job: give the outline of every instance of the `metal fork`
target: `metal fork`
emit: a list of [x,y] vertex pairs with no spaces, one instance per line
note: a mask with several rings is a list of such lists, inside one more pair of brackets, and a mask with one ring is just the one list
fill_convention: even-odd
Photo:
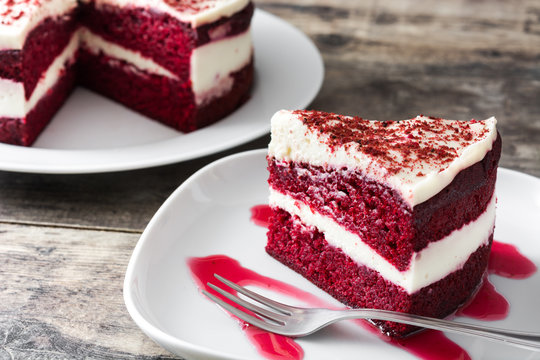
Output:
[[304,308],[286,305],[263,296],[236,284],[217,274],[213,274],[219,281],[241,294],[264,306],[263,307],[232,294],[211,283],[207,283],[208,286],[234,303],[260,316],[254,316],[228,303],[205,290],[201,290],[206,296],[225,309],[242,320],[248,323],[267,331],[292,337],[302,337],[313,333],[328,325],[341,320],[352,319],[363,319],[391,321],[427,328],[474,336],[494,341],[499,341],[511,345],[533,350],[540,351],[540,333],[513,331],[464,323],[397,312],[374,309],[354,309],[336,310],[321,308]]

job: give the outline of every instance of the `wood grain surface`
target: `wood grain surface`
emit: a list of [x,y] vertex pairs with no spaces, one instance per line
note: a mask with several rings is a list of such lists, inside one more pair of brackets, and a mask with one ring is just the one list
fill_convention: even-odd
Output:
[[[355,115],[373,119],[402,119],[422,114],[459,119],[497,117],[499,130],[503,138],[502,166],[540,177],[540,2],[511,0],[477,1],[394,0],[382,1],[329,0],[273,1],[257,0],[256,5],[289,21],[307,34],[321,51],[326,71],[323,86],[310,108]],[[175,357],[155,344],[138,329],[129,316],[123,304],[122,285],[125,269],[140,234],[152,216],[169,194],[199,168],[225,155],[249,149],[265,147],[270,137],[266,136],[222,153],[178,164],[126,172],[82,175],[52,175],[0,172],[0,359],[154,359]]]

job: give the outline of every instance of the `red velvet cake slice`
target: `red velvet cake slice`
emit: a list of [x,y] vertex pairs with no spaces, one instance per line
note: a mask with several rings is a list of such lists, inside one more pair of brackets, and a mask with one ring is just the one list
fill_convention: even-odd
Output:
[[10,0],[0,2],[0,142],[22,145],[30,145],[46,125],[72,89],[75,79],[75,71],[74,66],[78,44],[76,11],[77,5],[76,0]]
[[82,0],[81,19],[84,28],[81,33],[80,78],[82,84],[150,117],[184,132],[189,132],[214,122],[230,113],[246,100],[253,79],[252,44],[250,30],[250,22],[253,12],[253,5],[247,0],[90,0]]
[[[497,132],[495,118],[479,121],[456,121],[420,116],[410,120],[394,121],[375,121],[315,111],[279,111],[272,119],[272,138],[268,153],[271,217],[266,250],[271,255],[350,307],[378,308],[437,317],[446,317],[470,298],[481,282],[486,268],[493,236],[496,199],[494,193],[501,142]],[[382,332],[392,336],[404,336],[414,331],[415,327],[389,322],[376,322]]]

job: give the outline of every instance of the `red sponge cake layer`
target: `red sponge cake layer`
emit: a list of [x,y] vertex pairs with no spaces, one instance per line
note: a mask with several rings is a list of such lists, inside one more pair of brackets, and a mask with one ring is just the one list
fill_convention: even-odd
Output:
[[[422,117],[396,122],[379,122],[313,111],[280,111],[272,119],[272,136],[268,157],[271,217],[266,250],[271,255],[350,307],[371,307],[437,317],[443,317],[453,312],[471,296],[480,283],[486,268],[493,235],[496,201],[494,193],[501,142],[496,130],[496,119],[465,122]],[[393,336],[405,336],[416,329],[410,326],[377,321],[383,332]]]
[[81,70],[79,74],[79,80],[82,85],[125,105],[143,114],[183,131],[195,129],[194,119],[196,108],[189,85],[168,77],[135,70],[132,65],[124,61],[115,59],[103,54],[93,54],[84,49],[80,51],[78,66]]
[[121,7],[108,4],[97,6],[95,2],[82,3],[81,10],[81,23],[93,33],[108,41],[137,52],[159,64],[188,82],[190,73],[190,60],[193,49],[224,37],[238,35],[248,30],[253,12],[253,7],[251,3],[244,9],[229,18],[223,18],[219,20],[194,29],[191,25],[176,18],[166,13],[153,11],[147,8],[137,7]]
[[23,118],[0,118],[0,142],[17,145],[30,146],[49,122],[51,118],[58,110],[62,106],[74,87],[76,79],[76,73],[74,64],[70,64],[66,68],[54,86],[49,90],[45,96],[41,98],[34,108]]
[[74,33],[78,27],[76,15],[76,11],[73,11],[68,14],[63,15],[62,17],[53,19],[49,18],[44,21],[30,33],[22,51],[22,68],[25,87],[26,98],[29,98],[41,77],[58,55],[66,48]]
[[247,99],[247,94],[252,83],[253,67],[252,63],[232,75],[234,79],[234,84],[228,94],[214,99],[209,103],[197,108],[189,83],[182,82],[168,77],[135,70],[132,65],[124,61],[113,59],[103,54],[95,55],[83,49],[79,53],[79,82],[86,87],[117,101],[151,118],[183,132],[190,132],[215,122],[236,109]]
[[29,99],[42,75],[48,68],[57,56],[64,50],[78,26],[75,11],[71,11],[60,18],[47,18],[29,33],[26,41],[22,49],[8,49],[0,50],[0,78],[24,83],[25,95],[26,99]]
[[233,84],[229,92],[225,95],[212,98],[211,100],[203,105],[198,107],[196,116],[194,129],[200,128],[209,125],[230,114],[249,99],[249,90],[253,82],[254,74],[254,63],[252,59],[250,63],[240,70],[231,74],[231,78],[233,79]]

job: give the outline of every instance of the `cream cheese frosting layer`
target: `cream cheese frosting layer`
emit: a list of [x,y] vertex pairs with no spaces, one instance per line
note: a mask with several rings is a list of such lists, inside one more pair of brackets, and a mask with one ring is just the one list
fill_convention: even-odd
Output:
[[[208,43],[193,50],[190,60],[190,77],[192,89],[197,105],[202,105],[229,91],[233,85],[234,81],[230,75],[246,66],[251,60],[253,51],[251,33],[249,29],[245,32],[234,36],[224,38]],[[168,77],[172,79],[179,79],[176,75],[152,60],[135,51],[128,49],[104,39],[86,28],[80,29],[81,46],[96,55],[102,52],[112,59],[121,60],[133,65],[134,71],[141,71],[152,74]]]
[[66,65],[74,62],[79,42],[79,37],[77,32],[75,32],[67,45],[60,55],[58,55],[40,79],[28,100],[26,98],[23,82],[18,82],[8,79],[0,79],[0,117],[17,118],[24,118],[57,82],[64,72]]
[[11,0],[9,3],[5,1],[0,1],[0,33],[0,50],[19,50],[23,48],[27,35],[31,31],[41,22],[47,18],[56,18],[65,14],[70,13],[77,7],[77,0]]
[[[355,118],[317,112],[301,111],[294,112],[283,110],[276,113],[271,120],[271,131],[272,137],[269,147],[269,156],[284,161],[303,162],[318,166],[345,167],[363,172],[366,176],[386,184],[400,193],[405,201],[411,208],[429,199],[449,184],[460,171],[482,160],[497,138],[496,119],[492,117],[483,121],[469,121],[445,120],[419,116],[413,119],[387,122],[371,121]],[[336,139],[345,138],[349,142],[337,143]]]
[[216,40],[194,49],[190,59],[192,88],[197,105],[203,105],[212,99],[218,97],[227,92],[232,88],[234,81],[230,74],[240,70],[247,65],[248,65],[252,58],[253,50],[251,32],[249,28],[247,31],[237,35]]
[[487,244],[494,228],[496,203],[496,197],[493,196],[485,211],[475,220],[454,231],[444,238],[430,244],[419,252],[413,253],[409,268],[404,271],[400,271],[361,240],[359,236],[346,230],[329,217],[323,215],[312,209],[308,205],[270,187],[269,206],[280,208],[299,218],[304,225],[315,228],[324,233],[326,240],[330,245],[340,249],[359,265],[363,265],[377,272],[386,280],[402,288],[409,294],[413,293],[440,280],[457,270],[461,269],[469,257],[480,247]]
[[102,53],[112,58],[124,61],[132,65],[135,69],[149,73],[167,77],[177,80],[177,76],[152,60],[145,57],[140,53],[126,48],[106,40],[100,36],[83,27],[80,30],[80,41],[83,48],[95,55]]
[[229,17],[240,11],[248,5],[249,0],[199,0],[195,1],[191,0],[82,0],[87,3],[94,2],[97,7],[108,5],[122,7],[137,7],[166,13],[178,19],[183,22],[190,23],[193,28],[209,23],[213,22],[223,17]]

